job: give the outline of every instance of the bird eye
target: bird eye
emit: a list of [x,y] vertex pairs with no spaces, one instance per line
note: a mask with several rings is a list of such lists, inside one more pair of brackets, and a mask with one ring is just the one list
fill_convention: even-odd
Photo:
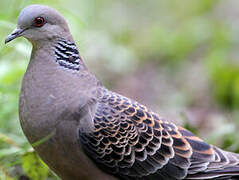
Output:
[[37,27],[42,27],[45,23],[45,21],[43,17],[38,17],[34,19],[34,26]]

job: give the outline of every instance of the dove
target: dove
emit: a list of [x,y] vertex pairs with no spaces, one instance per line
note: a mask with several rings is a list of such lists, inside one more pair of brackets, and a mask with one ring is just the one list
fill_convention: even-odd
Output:
[[19,103],[19,115],[22,128],[29,142],[33,144],[44,139],[41,143],[33,147],[46,164],[63,180],[93,180],[97,179],[108,180],[150,180],[205,179],[239,179],[239,154],[228,152],[207,143],[189,131],[169,121],[138,102],[112,91],[108,90],[88,69],[84,63],[64,17],[59,12],[45,5],[31,5],[24,8],[19,15],[16,29],[5,39],[5,44],[19,37],[25,37],[32,45],[31,58],[23,78]]

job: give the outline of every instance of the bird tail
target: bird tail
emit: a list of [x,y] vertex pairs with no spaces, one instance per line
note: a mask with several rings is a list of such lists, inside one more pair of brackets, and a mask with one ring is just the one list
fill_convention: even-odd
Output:
[[224,151],[216,147],[213,147],[215,153],[214,160],[208,163],[207,168],[202,172],[198,172],[194,174],[189,174],[186,179],[198,179],[196,180],[203,179],[209,179],[226,180],[230,180],[239,179],[239,154],[234,153],[230,152]]

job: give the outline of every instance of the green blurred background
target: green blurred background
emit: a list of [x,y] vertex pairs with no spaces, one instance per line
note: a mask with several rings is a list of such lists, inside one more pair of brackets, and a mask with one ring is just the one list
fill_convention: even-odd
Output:
[[41,161],[33,151],[28,143],[21,130],[18,118],[18,99],[21,81],[30,57],[31,45],[27,40],[21,38],[4,46],[4,38],[15,28],[18,14],[25,5],[37,3],[46,4],[56,9],[65,16],[85,62],[88,66],[107,87],[122,94],[132,98],[146,105],[171,121],[184,126],[205,139],[208,143],[212,143],[230,151],[239,152],[239,115],[239,55],[238,51],[239,45],[239,2],[235,0],[224,1],[220,0],[190,0],[150,0],[146,1],[138,0],[123,0],[119,1],[107,0],[12,0],[2,1],[0,3],[0,135],[0,179],[30,179],[34,180],[57,179]]

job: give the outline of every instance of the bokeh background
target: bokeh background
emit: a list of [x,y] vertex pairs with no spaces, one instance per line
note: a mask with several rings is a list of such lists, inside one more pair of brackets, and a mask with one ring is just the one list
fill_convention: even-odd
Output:
[[235,0],[199,0],[179,0],[150,0],[146,1],[136,0],[123,0],[119,1],[105,0],[20,0],[1,0],[0,5],[0,147],[0,179],[30,179],[34,180],[57,179],[41,161],[33,151],[28,143],[21,130],[18,118],[18,98],[22,77],[29,61],[31,46],[27,40],[20,38],[4,46],[4,38],[15,28],[18,14],[22,8],[29,4],[38,3],[48,5],[56,9],[65,16],[85,62],[88,66],[107,87],[122,94],[132,98],[146,105],[171,121],[188,128],[208,142],[214,144],[231,151],[239,152],[239,51],[239,1]]

